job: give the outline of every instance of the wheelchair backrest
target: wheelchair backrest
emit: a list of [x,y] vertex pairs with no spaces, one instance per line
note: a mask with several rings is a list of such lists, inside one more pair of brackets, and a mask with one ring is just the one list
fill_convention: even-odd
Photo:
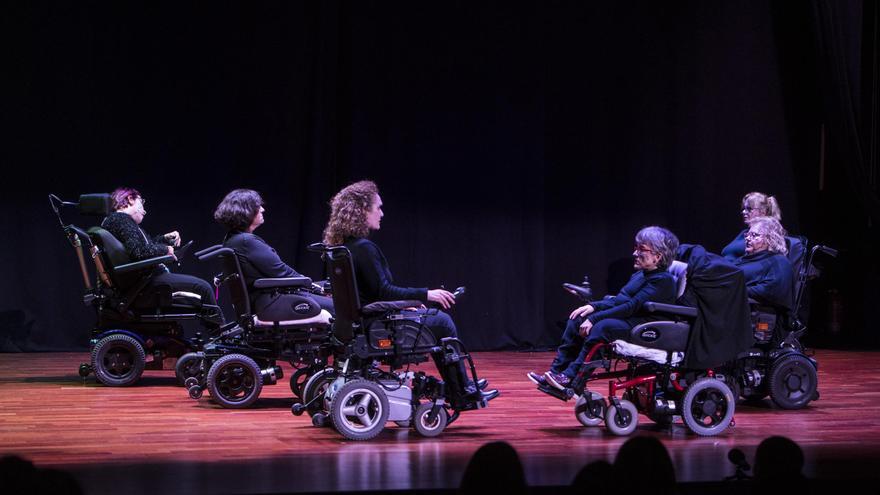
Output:
[[789,237],[786,237],[786,246],[788,250],[787,258],[791,264],[794,276],[793,287],[793,295],[797,300],[797,295],[802,288],[804,278],[800,276],[802,270],[810,269],[804,263],[807,244],[807,239],[804,237]]
[[687,285],[687,271],[688,265],[682,261],[674,260],[669,266],[667,270],[674,278],[676,283],[676,300],[683,295]]
[[122,243],[109,232],[100,227],[92,227],[87,231],[95,248],[92,252],[92,256],[95,262],[99,276],[105,285],[121,287],[126,285],[128,279],[121,280],[112,268],[126,264],[131,261]]
[[332,297],[336,314],[333,326],[333,331],[336,338],[343,342],[347,342],[354,338],[354,325],[361,321],[361,307],[357,287],[356,278],[350,252],[345,246],[339,246],[328,249],[323,256],[329,268],[329,274],[332,290]]
[[251,317],[250,297],[238,257],[234,250],[230,248],[223,248],[218,251],[222,271],[221,280],[230,292],[230,298],[234,311],[238,319]]

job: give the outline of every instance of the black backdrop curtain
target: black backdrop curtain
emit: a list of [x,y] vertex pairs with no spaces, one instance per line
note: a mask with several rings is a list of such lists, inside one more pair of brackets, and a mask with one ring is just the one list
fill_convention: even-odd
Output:
[[[84,348],[92,315],[79,303],[81,288],[74,257],[45,202],[49,191],[66,198],[125,185],[136,187],[149,199],[144,228],[155,234],[177,229],[200,248],[220,241],[224,232],[210,220],[213,208],[230,188],[257,188],[267,201],[267,222],[258,232],[299,270],[319,277],[321,264],[304,246],[320,238],[331,194],[351,181],[369,177],[379,183],[387,216],[375,236],[401,285],[469,286],[469,294],[453,312],[463,338],[474,349],[531,348],[555,345],[561,322],[576,302],[558,287],[589,273],[597,294],[617,290],[629,276],[632,237],[640,227],[652,224],[668,225],[683,240],[718,250],[742,228],[738,212],[741,195],[756,189],[779,197],[787,229],[817,238],[825,233],[813,212],[819,179],[820,124],[810,6],[786,8],[764,2],[595,3],[569,2],[353,2],[317,1],[224,5],[100,3],[22,3],[9,9],[6,22],[15,47],[5,76],[10,82],[5,181],[2,186],[3,276],[0,313],[0,343],[4,350]],[[213,270],[189,259],[182,271],[208,278]]]

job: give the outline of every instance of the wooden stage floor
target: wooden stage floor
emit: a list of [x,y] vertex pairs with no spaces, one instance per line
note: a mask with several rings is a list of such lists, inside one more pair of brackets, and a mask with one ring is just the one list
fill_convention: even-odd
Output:
[[[176,386],[172,371],[148,371],[137,387],[111,388],[95,384],[93,377],[84,382],[76,375],[77,365],[88,357],[81,353],[0,354],[0,454],[17,454],[41,466],[65,469],[78,477],[87,493],[256,493],[456,487],[469,457],[483,442],[507,440],[520,452],[530,485],[566,485],[583,465],[599,458],[611,461],[626,438],[612,436],[602,427],[584,428],[575,420],[572,402],[564,403],[539,393],[524,375],[529,369],[545,370],[552,353],[491,352],[474,354],[479,372],[503,392],[486,410],[467,412],[438,438],[428,440],[406,429],[389,427],[376,439],[365,442],[346,441],[331,428],[314,428],[307,416],[295,417],[290,414],[292,399],[286,379],[265,389],[253,409],[231,411],[212,404],[207,393],[198,401],[189,399],[184,389]],[[876,477],[880,459],[880,361],[879,353],[818,350],[821,399],[802,411],[775,410],[769,403],[737,406],[736,426],[716,438],[700,438],[690,434],[682,424],[660,430],[643,416],[636,434],[655,436],[669,448],[680,481],[717,481],[734,472],[725,455],[733,447],[742,449],[750,461],[759,442],[770,435],[786,435],[802,445],[806,458],[805,474],[823,479]]]

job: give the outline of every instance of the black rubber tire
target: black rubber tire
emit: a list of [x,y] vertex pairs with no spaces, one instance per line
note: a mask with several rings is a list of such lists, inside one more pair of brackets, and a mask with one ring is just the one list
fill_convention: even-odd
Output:
[[770,397],[777,406],[784,409],[794,410],[804,408],[816,395],[818,380],[817,372],[811,361],[804,355],[797,353],[789,353],[779,359],[773,364],[769,378]]
[[[328,386],[337,378],[334,369],[328,368],[313,374],[303,387],[303,393],[302,400],[305,405],[312,401],[316,394],[324,394]],[[313,417],[318,411],[329,415],[329,402],[325,399],[320,399],[313,402],[307,407],[306,411],[308,415]]]
[[175,366],[175,374],[179,385],[184,386],[187,378],[194,377],[198,379],[201,373],[203,357],[194,352],[189,352],[179,357]]
[[613,403],[608,406],[605,417],[606,428],[612,433],[619,436],[625,436],[630,434],[636,429],[639,419],[637,408],[633,403],[622,398],[619,402],[620,406],[619,410]]
[[93,348],[91,354],[92,368],[98,381],[105,385],[119,387],[132,385],[138,381],[144,370],[145,364],[145,352],[142,345],[134,338],[126,334],[117,333],[106,336],[97,342]]
[[433,408],[434,402],[426,402],[419,405],[415,410],[413,417],[412,425],[417,433],[425,437],[436,437],[442,433],[448,423],[448,414],[445,408],[441,406],[433,423],[427,423],[427,417]]
[[682,400],[681,413],[683,421],[690,430],[701,436],[714,436],[726,430],[729,426],[734,414],[736,401],[733,392],[727,384],[718,379],[705,377],[699,379],[688,387]]
[[356,379],[346,383],[335,393],[330,405],[330,414],[334,427],[346,438],[359,441],[372,439],[384,429],[389,413],[389,406],[386,393],[378,384],[367,380]]
[[[577,399],[574,412],[577,420],[584,426],[597,426],[605,420],[606,407],[603,395],[593,392],[585,391],[584,395]],[[585,395],[590,393],[593,404],[592,409],[587,407],[587,401]],[[597,403],[601,400],[601,404]]]
[[297,370],[291,375],[289,384],[292,393],[298,398],[302,398],[303,389],[308,380],[314,373],[314,369],[306,367]]
[[233,353],[223,356],[213,363],[208,372],[207,380],[207,387],[214,401],[225,408],[238,409],[249,407],[257,400],[261,391],[263,384],[260,368],[253,359],[242,354]]

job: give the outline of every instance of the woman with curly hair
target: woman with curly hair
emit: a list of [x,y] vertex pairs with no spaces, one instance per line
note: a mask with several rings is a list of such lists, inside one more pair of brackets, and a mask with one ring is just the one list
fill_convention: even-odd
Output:
[[[251,303],[259,319],[266,321],[281,321],[299,319],[316,315],[323,309],[333,312],[332,300],[328,297],[310,293],[298,294],[258,291],[253,290],[254,280],[265,278],[304,277],[300,273],[285,263],[271,246],[253,232],[265,222],[265,211],[263,199],[257,191],[246,189],[236,189],[227,194],[215,210],[214,219],[228,230],[223,245],[234,250],[238,258],[246,284],[251,291],[252,299]],[[307,296],[308,310],[303,305],[303,295]]]
[[[437,340],[448,337],[457,337],[456,327],[450,316],[442,311],[428,312],[423,303],[435,302],[446,310],[455,304],[455,295],[444,289],[435,289],[406,287],[395,284],[387,260],[378,245],[366,238],[371,230],[379,230],[384,213],[381,208],[383,204],[376,183],[366,180],[351,184],[337,193],[331,200],[331,212],[324,234],[324,243],[328,245],[345,245],[351,253],[360,300],[363,305],[378,301],[414,300],[423,302],[421,307],[405,310],[424,316],[426,325]],[[498,390],[481,392],[474,384],[463,384],[464,394],[474,399],[490,400],[498,395]],[[465,374],[463,369],[446,369],[437,361],[438,367],[447,383],[463,383]],[[485,388],[485,382],[481,379],[479,389]]]
[[745,277],[748,296],[760,302],[788,310],[793,306],[793,292],[794,274],[791,264],[786,256],[787,252],[785,235],[786,231],[775,217],[757,217],[750,220],[750,227],[745,234],[745,255],[733,262],[742,269]]

